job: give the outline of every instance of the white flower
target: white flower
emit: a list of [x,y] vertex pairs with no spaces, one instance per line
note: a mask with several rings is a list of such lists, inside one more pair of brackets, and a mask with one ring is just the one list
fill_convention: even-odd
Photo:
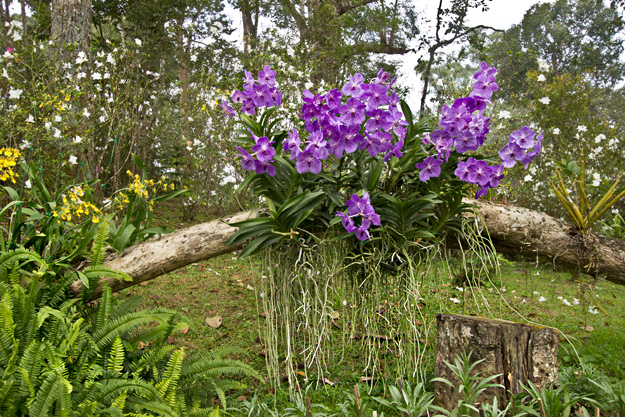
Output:
[[614,215],[615,215],[619,214],[619,210],[615,208],[613,209],[611,209],[611,213]]
[[197,56],[196,54],[192,54],[190,57],[190,61],[192,62],[196,62],[197,60]]
[[91,114],[86,107],[83,111],[83,116],[89,118]]
[[545,105],[549,105],[551,101],[549,97],[547,96],[542,98],[538,101]]
[[311,82],[306,82],[304,86],[306,90],[307,89],[308,90],[313,87],[314,84]]
[[460,287],[459,288],[458,286],[454,288],[459,291],[464,292],[464,288]]
[[61,122],[62,120],[62,119],[58,114],[56,117],[55,115],[54,121],[57,122]]
[[69,158],[69,163],[73,164],[73,165],[77,164],[77,157],[72,155]]
[[460,300],[456,298],[452,298],[454,297],[450,298],[450,302],[451,300],[452,302],[457,304],[460,303]]
[[542,71],[549,71],[550,69],[549,64],[545,61],[541,59],[539,59],[538,62],[539,66],[539,70]]
[[82,138],[80,136],[76,136],[73,140],[73,142],[77,144],[82,142]]
[[600,134],[594,139],[595,143],[599,143],[603,140],[607,138],[606,137],[604,134]]
[[76,77],[78,78],[76,79],[81,79],[86,77],[86,73],[85,72],[81,72],[79,73],[78,73]]
[[584,125],[579,125],[577,128],[578,132],[587,132],[587,127]]
[[590,306],[588,312],[595,315],[598,314],[598,311],[595,306]]
[[34,123],[35,121],[34,117],[30,114],[29,115],[26,121],[26,122],[30,123]]
[[49,122],[45,122],[44,125],[44,127],[48,130],[50,129],[52,125],[51,122],[47,121]]
[[107,56],[107,62],[113,65],[115,65],[115,60],[112,54],[110,53],[108,53]]
[[30,142],[26,140],[27,141],[25,141],[20,145],[20,149],[25,149],[31,147],[31,143]]
[[31,183],[30,180],[26,180],[24,184],[24,187],[28,189],[32,188],[31,187]]
[[93,73],[91,78],[94,80],[98,80],[102,79],[102,75],[100,73],[96,72],[94,73]]
[[4,58],[12,58],[13,56],[11,52],[7,50],[6,50],[4,54],[3,55]]
[[502,119],[510,119],[511,117],[511,115],[510,111],[504,110],[503,110],[499,112],[498,117]]
[[552,131],[552,133],[555,135],[559,135],[560,133],[560,129],[556,127],[557,128],[553,128]]
[[3,68],[2,72],[2,76],[10,80],[10,78],[6,69],[7,68]]
[[538,299],[539,302],[543,302],[546,301],[546,298],[542,296]]
[[103,77],[105,79],[106,79],[110,78],[110,74],[107,72],[106,72]]
[[19,99],[23,92],[23,90],[19,89],[14,89],[11,87],[9,91],[9,98],[12,99]]
[[134,39],[136,40],[134,40],[136,44],[140,47],[141,47],[142,43],[142,41],[140,39],[136,38]]
[[525,176],[524,179],[525,182],[529,182],[532,181],[533,177],[532,176],[528,174],[528,175]]
[[87,61],[87,59],[86,55],[84,51],[80,51],[78,54],[78,55],[75,62],[79,65]]
[[101,115],[99,118],[99,121],[102,123],[106,122],[107,118],[105,115]]
[[563,299],[562,301],[564,305],[569,306],[571,306],[571,304],[567,299]]
[[546,78],[543,74],[539,74],[541,75],[538,75],[537,80],[539,82],[543,82],[547,79]]
[[534,290],[533,295],[539,295],[539,292],[535,291]]
[[59,129],[55,128],[51,129],[53,130],[53,136],[57,138],[60,138],[61,136],[61,131]]
[[579,299],[575,298],[573,298],[573,304],[575,305],[579,305],[580,303]]

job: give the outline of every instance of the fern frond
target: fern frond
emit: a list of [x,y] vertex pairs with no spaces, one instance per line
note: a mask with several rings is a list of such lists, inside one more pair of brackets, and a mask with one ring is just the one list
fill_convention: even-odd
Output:
[[57,400],[60,400],[64,387],[63,378],[59,373],[53,372],[49,372],[43,383],[38,391],[34,401],[29,408],[29,417],[47,417],[49,411]]
[[98,266],[104,264],[106,243],[109,235],[109,227],[106,222],[102,222],[98,228],[96,236],[93,242],[92,249],[89,255],[89,258],[94,266]]
[[104,326],[110,314],[112,302],[112,291],[110,287],[104,286],[99,304],[98,317],[96,325],[96,329],[102,329]]
[[156,415],[164,417],[179,417],[179,414],[169,406],[164,403],[156,401],[152,401],[137,397],[129,397],[126,404],[138,410],[145,410]]
[[111,351],[111,357],[108,366],[108,370],[112,372],[117,375],[123,370],[123,366],[125,358],[125,352],[121,338],[118,335],[113,344]]
[[161,397],[172,407],[175,400],[175,394],[181,373],[181,369],[186,355],[184,349],[181,349],[174,352],[171,356],[166,367],[161,380],[156,386]]

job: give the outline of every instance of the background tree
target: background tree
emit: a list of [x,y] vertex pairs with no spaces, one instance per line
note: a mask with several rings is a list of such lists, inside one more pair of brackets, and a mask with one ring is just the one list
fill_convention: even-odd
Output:
[[[427,53],[425,57],[420,59],[415,69],[420,74],[423,85],[419,113],[420,117],[424,117],[426,106],[426,100],[429,93],[433,66],[438,62],[440,50],[449,45],[465,40],[477,31],[487,29],[498,31],[498,29],[483,25],[469,26],[465,24],[467,14],[470,9],[479,8],[483,11],[488,10],[487,2],[490,0],[453,0],[448,7],[444,7],[444,0],[439,0],[436,15],[435,27],[432,34],[424,34],[420,40],[419,49],[426,49]],[[429,24],[430,20],[424,23]]]

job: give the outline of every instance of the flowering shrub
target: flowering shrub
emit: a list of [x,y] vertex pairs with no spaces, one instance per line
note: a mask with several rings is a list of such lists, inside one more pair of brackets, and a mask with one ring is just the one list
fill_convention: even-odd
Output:
[[[494,81],[496,70],[484,63],[474,77],[473,91],[466,97],[457,99],[451,107],[443,106],[438,129],[421,137],[428,127],[414,122],[410,110],[393,89],[394,80],[382,69],[370,83],[365,83],[361,74],[352,75],[342,88],[318,95],[306,89],[303,93],[300,128],[274,131],[280,120],[269,121],[281,101],[273,70],[266,65],[256,80],[246,71],[243,91],[236,91],[232,97],[235,108],[224,100],[221,105],[228,114],[237,116],[241,125],[238,150],[242,168],[251,172],[242,185],[269,200],[269,216],[238,223],[240,229],[230,238],[231,245],[255,236],[254,241],[246,247],[243,254],[250,254],[287,239],[300,240],[298,228],[314,234],[340,221],[348,234],[353,233],[360,241],[373,240],[371,226],[380,226],[376,230],[396,244],[414,244],[422,238],[432,239],[447,230],[459,231],[460,215],[469,207],[461,202],[464,191],[476,186],[475,197],[479,198],[498,185],[504,175],[503,171],[519,162],[527,167],[540,152],[543,136],[526,127],[513,133],[497,158],[485,158],[468,152],[476,151],[484,144],[490,121],[483,113],[498,87]],[[258,122],[249,117],[258,113]],[[347,205],[347,211],[335,210]]]
[[10,181],[15,184],[15,177],[18,175],[14,172],[14,168],[21,157],[21,154],[19,150],[11,148],[0,148],[0,182],[6,181]]

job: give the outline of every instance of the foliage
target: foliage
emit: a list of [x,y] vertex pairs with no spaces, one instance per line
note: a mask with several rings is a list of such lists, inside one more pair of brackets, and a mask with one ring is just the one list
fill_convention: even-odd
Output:
[[[568,417],[573,409],[573,406],[577,404],[583,398],[575,396],[571,396],[566,386],[554,387],[555,386],[539,389],[529,380],[526,385],[521,383],[521,384],[528,394],[529,400],[529,405],[523,406],[519,406],[520,409],[533,416],[541,417]],[[582,406],[581,410],[586,410]],[[585,415],[588,415],[587,410]]]
[[[453,416],[462,416],[471,415],[472,412],[479,412],[475,405],[480,395],[489,388],[499,388],[503,390],[504,387],[500,384],[491,382],[500,377],[500,374],[496,375],[483,376],[480,372],[475,372],[474,369],[486,359],[482,359],[475,361],[471,361],[472,352],[457,355],[454,359],[454,363],[444,362],[447,366],[459,380],[458,391],[462,395],[457,407],[448,415]],[[454,387],[452,382],[444,378],[435,378],[431,381],[436,381]]]
[[440,408],[433,405],[434,401],[434,395],[426,390],[424,383],[417,383],[412,386],[406,382],[398,380],[396,386],[393,385],[389,386],[390,400],[378,397],[373,398],[376,402],[383,406],[385,410],[399,412],[404,416],[411,417],[416,417],[428,414],[431,411],[445,411]]
[[573,201],[567,190],[567,185],[562,178],[560,171],[557,167],[556,172],[559,182],[555,185],[551,183],[553,190],[580,232],[586,234],[594,223],[600,218],[625,195],[625,190],[615,191],[619,184],[621,176],[617,178],[609,189],[603,194],[598,202],[591,208],[585,188],[585,161],[582,149],[582,157],[581,166],[578,168],[574,162],[566,164],[561,162],[560,167],[565,169],[565,172],[569,178],[576,177],[573,183],[577,190],[578,202]]

